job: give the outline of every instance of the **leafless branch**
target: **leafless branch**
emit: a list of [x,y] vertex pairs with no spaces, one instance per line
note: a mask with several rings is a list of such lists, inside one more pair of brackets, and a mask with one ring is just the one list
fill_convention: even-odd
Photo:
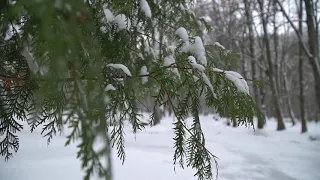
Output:
[[283,14],[286,18],[287,20],[290,24],[294,30],[295,31],[300,43],[301,43],[304,51],[309,58],[312,58],[313,56],[310,52],[309,50],[303,41],[302,37],[300,33],[293,23],[292,21],[283,7],[282,3],[280,2],[278,1],[280,0],[275,0],[279,6]]

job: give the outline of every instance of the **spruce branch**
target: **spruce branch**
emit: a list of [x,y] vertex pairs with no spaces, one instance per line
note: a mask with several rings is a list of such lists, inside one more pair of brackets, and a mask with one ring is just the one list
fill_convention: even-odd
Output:
[[[130,76],[107,76],[106,79],[116,79],[127,78],[125,79],[135,78],[150,77],[164,70],[172,68],[175,68],[183,70],[191,70],[194,68],[184,67],[179,67],[178,63],[173,63],[169,65],[161,67],[147,74],[142,74],[144,75],[138,74],[134,74]],[[78,77],[77,75],[74,77],[66,78],[62,78],[50,79],[50,81],[63,82],[77,82],[78,85],[79,81],[80,80],[91,81],[95,81],[99,79],[97,78],[91,77],[89,78],[84,76]],[[0,80],[7,81],[14,81],[19,82],[28,80],[29,79],[18,77],[10,77],[3,75],[0,74]],[[216,68],[207,68],[206,67],[205,72],[208,72],[223,73],[225,72],[221,70]],[[44,82],[48,81],[44,78],[38,77],[40,78],[36,78],[36,81]]]
[[[183,167],[183,158],[185,155],[184,147],[182,144],[184,132],[181,128],[182,126],[191,136],[191,137],[195,139],[194,141],[191,141],[199,147],[201,147],[204,151],[205,156],[206,154],[210,155],[213,159],[217,169],[216,177],[218,177],[218,163],[216,159],[217,157],[210,152],[205,146],[190,129],[186,127],[185,123],[183,122],[186,117],[182,114],[179,114],[171,99],[167,89],[166,88],[162,82],[152,75],[151,77],[159,83],[160,87],[164,90],[168,97],[169,104],[170,104],[173,110],[174,114],[177,118],[178,123],[175,123],[177,129],[175,129],[177,137],[173,139],[177,142],[181,141],[179,142],[181,143],[176,144],[176,149],[174,157],[174,164],[178,157],[180,160],[180,166]],[[198,169],[198,173],[195,175],[198,175],[199,179],[204,179],[203,174],[199,177],[200,173],[203,173],[201,170],[204,170],[199,166],[196,165],[192,167]],[[208,170],[209,174],[204,174],[208,176],[209,179],[211,179],[210,173]],[[206,168],[210,168],[210,166],[206,165]],[[212,160],[209,160],[209,165],[211,161]]]

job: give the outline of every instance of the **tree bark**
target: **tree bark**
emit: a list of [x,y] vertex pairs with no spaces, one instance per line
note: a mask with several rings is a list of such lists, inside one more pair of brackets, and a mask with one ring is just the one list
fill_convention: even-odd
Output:
[[313,0],[304,0],[305,4],[306,15],[307,21],[308,36],[308,40],[310,52],[313,55],[309,59],[313,71],[315,83],[315,89],[318,106],[318,111],[320,108],[320,61],[318,56],[317,39],[318,34],[316,31],[316,22],[314,19],[314,4]]
[[[304,103],[305,105],[304,94],[303,75],[303,55],[302,44],[300,41],[299,46],[299,91],[300,109],[301,127],[301,133],[303,133],[307,132],[307,124],[305,116],[305,110]],[[302,36],[303,31],[302,22],[303,15],[302,11],[303,7],[303,0],[299,0],[299,7],[298,11],[299,23],[299,32]]]
[[[275,82],[277,91],[279,95],[279,98],[281,98],[280,85],[280,79],[281,75],[280,74],[279,59],[279,51],[278,34],[278,29],[276,25],[276,17],[277,11],[276,2],[273,2],[273,34],[274,52],[274,71]],[[281,100],[280,101],[281,103]]]
[[290,98],[289,91],[288,78],[286,73],[283,74],[285,93],[287,94],[286,96],[286,100],[288,111],[292,124],[293,127],[295,124],[295,117],[294,113],[292,109],[292,106]]
[[154,116],[154,121],[152,123],[153,126],[160,124],[161,119],[162,117],[161,116],[161,112],[160,108],[158,104],[156,104],[154,111],[155,115]]
[[277,126],[277,130],[284,130],[285,128],[285,124],[284,124],[281,112],[279,99],[274,78],[274,73],[273,64],[271,58],[271,52],[270,45],[267,28],[267,19],[265,18],[264,5],[263,0],[258,0],[259,5],[261,12],[260,11],[261,15],[262,25],[264,33],[264,37],[263,37],[266,47],[266,52],[268,67],[269,67],[268,70],[267,74],[269,79],[269,81],[271,88],[272,94],[272,98],[275,110],[277,121],[278,121]]
[[[249,33],[249,46],[251,62],[251,71],[252,79],[256,79],[256,65],[255,61],[256,57],[255,58],[255,53],[254,42],[255,44],[254,38],[254,34],[252,24],[253,26],[253,21],[251,7],[251,3],[247,1],[249,0],[244,0],[245,9],[245,13],[247,18],[247,25]],[[256,105],[260,110],[261,108],[261,99],[258,87],[257,85],[253,83],[253,90],[254,98]],[[264,116],[257,116],[257,125],[258,129],[262,129],[265,123],[265,121]]]

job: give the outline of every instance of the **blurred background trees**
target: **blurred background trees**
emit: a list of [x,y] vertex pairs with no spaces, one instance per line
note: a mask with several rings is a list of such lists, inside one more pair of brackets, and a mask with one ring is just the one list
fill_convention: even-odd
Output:
[[[241,72],[246,79],[251,79],[250,88],[251,94],[257,105],[263,110],[265,117],[274,117],[278,122],[278,130],[285,129],[283,121],[290,121],[294,126],[297,120],[302,123],[302,133],[307,131],[306,121],[317,121],[320,117],[320,81],[319,74],[320,70],[319,45],[320,40],[319,35],[320,14],[319,13],[320,4],[318,0],[243,0],[239,1],[229,0],[210,0],[206,1],[198,1],[195,11],[197,15],[204,18],[212,27],[213,31],[205,36],[205,43],[209,45],[218,42],[228,49],[237,52],[239,55],[237,71]],[[258,128],[263,126],[263,119],[258,122]]]

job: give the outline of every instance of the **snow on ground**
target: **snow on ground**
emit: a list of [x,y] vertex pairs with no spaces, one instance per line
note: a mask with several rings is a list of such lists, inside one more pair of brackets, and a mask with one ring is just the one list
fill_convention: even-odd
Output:
[[[307,139],[311,135],[320,136],[320,124],[309,123],[309,133],[301,135],[299,124],[292,128],[287,123],[287,130],[282,132],[276,132],[276,122],[271,120],[267,122],[267,126],[264,130],[253,132],[252,128],[239,127],[237,128],[227,127],[224,120],[215,121],[211,116],[201,117],[202,123],[206,138],[206,144],[209,150],[214,154],[219,157],[219,180],[320,180],[320,141],[311,141]],[[197,180],[193,175],[194,171],[190,169],[181,170],[178,166],[175,173],[173,169],[173,133],[171,129],[173,117],[162,120],[161,125],[150,128],[149,127],[135,135],[133,135],[131,130],[126,130],[126,160],[123,166],[118,159],[114,150],[114,180]],[[63,136],[55,137],[49,147],[47,147],[46,140],[39,135],[38,131],[30,134],[27,127],[20,135],[21,141],[19,152],[8,162],[5,162],[1,156],[0,161],[0,180],[80,180],[83,174],[80,168],[80,162],[76,158],[76,153],[77,149],[75,145],[64,147],[65,138]]]

